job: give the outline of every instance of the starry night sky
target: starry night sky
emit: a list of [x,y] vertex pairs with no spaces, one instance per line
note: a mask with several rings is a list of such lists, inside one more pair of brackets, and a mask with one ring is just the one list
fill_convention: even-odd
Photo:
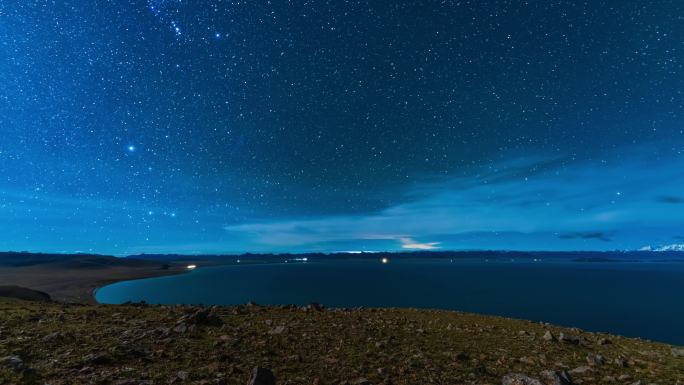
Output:
[[182,0],[42,1],[0,1],[0,250],[113,253],[172,252],[180,253],[444,249],[607,250],[684,243],[684,1],[658,1],[345,1],[341,0],[201,1]]

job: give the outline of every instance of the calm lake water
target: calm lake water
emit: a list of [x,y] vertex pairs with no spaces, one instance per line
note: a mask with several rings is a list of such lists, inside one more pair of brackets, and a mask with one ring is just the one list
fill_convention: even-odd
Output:
[[143,300],[149,303],[166,304],[239,304],[251,301],[263,304],[305,304],[316,302],[332,307],[408,307],[449,309],[520,318],[582,328],[591,331],[602,331],[684,345],[684,263],[629,262],[587,263],[565,261],[517,262],[452,261],[447,260],[393,261],[383,265],[379,260],[350,261],[346,260],[300,263],[260,264],[245,264],[197,269],[187,274],[115,283],[100,289],[95,297],[102,303],[118,303]]

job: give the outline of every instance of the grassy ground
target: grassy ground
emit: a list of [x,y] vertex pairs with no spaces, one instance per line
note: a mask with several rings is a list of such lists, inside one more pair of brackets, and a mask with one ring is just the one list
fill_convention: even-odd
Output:
[[[194,384],[246,384],[253,366],[270,368],[280,384],[498,384],[506,374],[517,373],[540,379],[543,370],[569,371],[576,384],[631,384],[635,382],[666,384],[684,384],[684,357],[678,357],[679,351],[668,345],[562,328],[524,321],[452,312],[403,309],[375,309],[347,310],[261,307],[257,306],[223,307],[204,310],[188,307],[39,304],[17,301],[1,301],[0,306],[0,384],[114,384],[121,385],[183,383]],[[560,332],[578,339],[577,344],[557,340]],[[542,338],[550,330],[554,340]]]

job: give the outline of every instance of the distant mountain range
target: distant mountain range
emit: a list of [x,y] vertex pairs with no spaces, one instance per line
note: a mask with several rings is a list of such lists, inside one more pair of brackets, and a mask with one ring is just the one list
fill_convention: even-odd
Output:
[[671,245],[666,245],[657,247],[653,247],[649,245],[638,250],[640,251],[644,251],[665,252],[684,252],[684,244],[669,244]]
[[462,251],[423,251],[401,252],[323,253],[278,254],[262,253],[189,255],[179,254],[142,254],[120,257],[92,254],[69,254],[14,252],[0,252],[0,266],[9,266],[58,265],[62,268],[103,268],[119,266],[134,267],[150,267],[159,263],[172,263],[180,265],[199,262],[204,266],[229,263],[255,261],[267,262],[289,260],[306,260],[310,261],[328,259],[380,259],[384,258],[397,259],[433,258],[450,259],[523,260],[562,259],[581,261],[604,261],[652,259],[664,260],[684,258],[684,244],[675,244],[666,246],[654,247],[648,246],[636,251],[576,251],[570,252],[548,251],[506,251],[484,250]]

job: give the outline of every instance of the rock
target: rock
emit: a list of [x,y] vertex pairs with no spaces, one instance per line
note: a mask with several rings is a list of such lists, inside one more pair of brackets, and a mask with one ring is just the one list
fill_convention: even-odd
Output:
[[618,380],[615,377],[611,376],[607,376],[603,377],[602,381],[606,383],[614,383]]
[[684,357],[684,348],[672,348],[671,351],[672,356],[677,357]]
[[544,385],[538,380],[527,376],[522,374],[508,374],[503,377],[501,381],[501,385]]
[[353,384],[358,385],[372,385],[372,382],[365,378],[359,378],[353,382]]
[[310,310],[317,311],[323,311],[324,309],[324,308],[321,304],[317,303],[313,302],[315,303],[309,303],[311,304],[307,305],[305,309],[308,311],[312,311]]
[[9,368],[17,372],[21,371],[26,368],[26,367],[23,361],[20,357],[16,356],[5,356],[7,357],[0,358],[0,366],[3,367]]
[[562,332],[559,335],[558,339],[563,342],[575,345],[578,345],[580,341],[579,337],[571,335],[567,335]]
[[569,371],[569,374],[573,376],[579,376],[591,374],[594,371],[591,367],[587,366],[581,366],[576,368]]
[[106,354],[102,353],[93,353],[87,355],[82,358],[82,362],[85,364],[96,365],[102,365],[110,363],[112,361],[110,357]]
[[617,366],[625,368],[628,367],[628,361],[625,359],[621,357],[617,357],[619,358],[615,358],[614,362]]
[[173,331],[177,333],[182,333],[180,334],[187,332],[188,328],[186,324],[184,323],[178,323],[173,329]]
[[631,385],[645,385],[645,383],[643,381],[639,380],[637,381],[636,381],[630,384]]
[[276,382],[273,373],[268,369],[260,367],[255,367],[252,372],[252,374],[248,385],[275,385]]
[[64,338],[63,334],[59,332],[54,332],[43,337],[41,341],[48,343],[54,343]]
[[627,381],[632,379],[633,378],[629,375],[625,374],[621,375],[618,378],[619,381]]
[[270,334],[274,335],[278,335],[283,333],[286,331],[286,327],[281,325],[277,326],[269,332]]
[[591,353],[587,355],[586,359],[588,364],[594,366],[599,366],[604,364],[605,363],[605,359],[602,355],[598,354],[593,354]]
[[467,353],[463,352],[459,352],[455,355],[455,359],[461,361],[465,361],[469,359],[469,355]]
[[122,380],[118,380],[114,382],[114,385],[152,385],[152,381],[142,380],[140,381],[132,379],[124,379]]
[[176,323],[178,326],[185,325],[189,328],[191,326],[222,326],[222,321],[213,308],[201,308],[193,311],[181,317]]
[[551,332],[547,330],[543,336],[542,338],[547,341],[554,341],[555,339],[555,338]]
[[541,382],[546,385],[571,385],[573,384],[570,376],[567,372],[563,371],[564,372],[559,372],[552,370],[546,370],[541,373]]
[[188,379],[189,377],[189,373],[186,371],[178,371],[176,375],[177,378],[184,381]]
[[612,344],[612,341],[606,338],[601,338],[597,340],[597,344],[600,345],[607,345]]

